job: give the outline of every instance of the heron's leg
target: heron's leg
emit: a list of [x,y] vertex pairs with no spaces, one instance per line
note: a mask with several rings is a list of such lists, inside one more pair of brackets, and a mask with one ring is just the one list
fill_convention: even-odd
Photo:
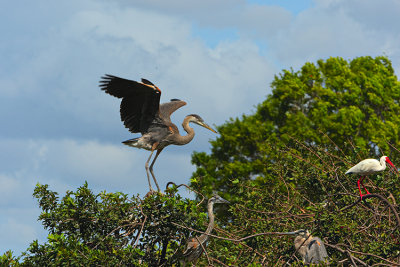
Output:
[[[147,161],[146,162],[145,167],[148,181],[149,185],[150,191],[155,191],[152,188],[150,180],[149,172],[149,168],[148,164],[149,164],[151,158],[154,151],[155,150],[152,150],[150,155]],[[157,186],[158,188],[158,185]]]
[[156,160],[163,149],[161,148],[162,149],[158,149],[154,158],[150,166],[150,172],[156,185],[159,192],[160,192],[160,189],[154,174],[153,171],[153,166]]

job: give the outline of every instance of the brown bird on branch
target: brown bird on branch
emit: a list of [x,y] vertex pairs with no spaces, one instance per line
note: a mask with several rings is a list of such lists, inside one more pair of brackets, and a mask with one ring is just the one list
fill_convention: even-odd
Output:
[[213,207],[215,203],[231,203],[218,195],[215,195],[208,200],[208,209],[209,223],[205,233],[197,237],[190,238],[186,245],[185,252],[184,250],[183,254],[184,259],[183,266],[185,266],[187,262],[196,262],[203,252],[203,248],[205,248],[207,243],[209,239],[209,235],[212,231],[215,225],[214,220],[215,217],[213,211]]

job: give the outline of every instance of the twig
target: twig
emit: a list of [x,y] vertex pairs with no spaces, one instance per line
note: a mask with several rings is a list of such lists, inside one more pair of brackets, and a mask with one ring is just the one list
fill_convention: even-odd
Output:
[[355,257],[350,254],[346,254],[351,251],[349,250],[344,250],[341,248],[335,245],[332,245],[326,242],[325,243],[326,247],[327,246],[335,249],[342,253],[349,255],[350,257],[357,261],[364,266],[368,266],[368,264],[361,260],[356,257]]
[[215,261],[221,265],[225,267],[230,267],[219,260],[215,258],[212,257],[212,259],[211,257],[212,261]]
[[189,185],[183,184],[177,185],[173,182],[168,182],[166,186],[166,189],[168,189],[169,185],[172,184],[176,186],[176,188],[178,188],[182,186],[184,186],[191,191],[193,191],[199,195],[203,196],[202,197],[201,201],[196,205],[197,207],[204,201],[205,197],[204,195],[188,186]]
[[147,215],[144,214],[142,208],[142,207],[143,206],[139,205],[141,212],[144,217],[140,231],[139,231],[135,241],[134,244],[133,249],[135,249],[137,245],[137,243],[140,237],[143,230],[145,224],[147,220]]
[[285,214],[289,212],[293,207],[294,206],[290,206],[286,211],[278,212],[268,212],[256,210],[245,207],[243,204],[238,204],[238,206],[242,206],[243,207],[242,209],[238,207],[239,210],[243,210],[259,213],[261,214],[272,215]]
[[[325,136],[324,137],[328,138],[341,153],[345,156],[347,155],[343,152],[343,151],[330,137],[324,132],[319,129],[318,129],[320,133],[321,133]],[[337,158],[343,161],[343,158],[341,158],[334,156]]]
[[195,237],[197,241],[201,246],[203,251],[204,251],[208,261],[208,264],[211,265],[210,260],[210,259],[206,250],[204,246],[200,241],[197,236]]
[[362,255],[368,256],[375,257],[388,263],[392,265],[390,266],[400,266],[400,264],[393,262],[390,261],[380,256],[374,254],[368,253],[363,252],[353,251],[349,249],[347,250],[350,251],[350,252]]
[[224,240],[235,242],[241,242],[248,239],[260,236],[267,235],[285,235],[286,232],[268,232],[260,233],[248,236],[238,239],[234,239],[222,237],[215,235],[207,233],[182,225],[179,224],[174,222],[171,222],[172,224],[177,226],[180,227],[188,229],[188,230],[203,234],[208,236]]
[[350,260],[355,267],[357,267],[357,265],[354,260],[352,255],[351,254],[347,249],[346,251],[348,255]]
[[400,230],[400,219],[398,214],[396,210],[392,204],[384,197],[382,195],[376,194],[367,194],[362,197],[362,199],[360,198],[352,204],[340,210],[342,211],[346,210],[354,206],[362,200],[364,201],[369,198],[373,198],[374,197],[379,199],[387,205],[392,211],[396,219],[397,225],[397,226]]
[[[386,262],[392,266],[400,266],[400,264],[393,262],[390,261],[380,256],[374,254],[356,251],[350,250],[352,249],[347,249],[345,250],[341,248],[336,245],[328,244],[330,243],[325,242],[325,246],[326,245],[339,251],[346,254],[349,252],[362,255],[373,257],[377,258]],[[356,257],[350,254],[352,258],[360,263],[365,266],[367,266],[369,265]]]
[[131,224],[130,222],[129,224],[125,224],[117,227],[114,229],[109,233],[100,241],[92,248],[95,249],[96,249],[101,242],[102,242],[109,236],[116,231],[126,226],[132,225]]
[[[266,256],[262,254],[254,248],[253,248],[249,246],[245,243],[242,243],[243,246],[247,248],[247,249],[252,251],[256,254],[262,258],[266,259]],[[230,235],[228,234],[232,235],[232,234],[228,232],[218,228],[217,226],[215,229],[215,231],[224,233],[225,234]]]

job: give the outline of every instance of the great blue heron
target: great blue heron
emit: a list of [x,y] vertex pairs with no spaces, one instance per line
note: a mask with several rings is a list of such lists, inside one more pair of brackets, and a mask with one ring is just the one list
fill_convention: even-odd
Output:
[[[190,142],[193,138],[195,134],[194,130],[188,124],[192,122],[204,127],[216,133],[216,131],[206,124],[201,117],[195,114],[187,115],[183,121],[182,125],[187,134],[184,136],[180,135],[179,131],[176,125],[171,122],[170,115],[179,108],[187,104],[185,102],[174,98],[170,102],[159,104],[161,93],[160,89],[148,80],[144,79],[140,82],[125,79],[111,75],[105,74],[100,82],[100,88],[109,94],[118,98],[122,98],[120,109],[121,120],[123,121],[126,128],[133,133],[142,133],[141,137],[132,139],[122,142],[123,144],[134,147],[141,148],[152,151],[145,165],[150,191],[153,191],[150,180],[149,173],[149,169],[156,186],[158,191],[160,191],[158,184],[153,172],[153,166],[158,156],[165,147],[171,144],[178,145],[184,145]],[[157,149],[156,154],[149,168],[149,163],[153,153]]]
[[305,264],[320,263],[328,263],[328,255],[324,244],[322,240],[317,237],[313,237],[307,230],[301,229],[296,231],[283,233],[281,234],[288,235],[295,235],[294,245],[296,250],[302,258]]
[[218,195],[215,195],[208,200],[208,209],[209,223],[205,233],[197,237],[190,238],[186,245],[185,250],[183,253],[184,260],[183,265],[184,267],[187,262],[196,262],[203,252],[203,247],[205,247],[207,242],[209,239],[209,235],[212,231],[214,227],[214,220],[213,205],[216,203],[231,203]]

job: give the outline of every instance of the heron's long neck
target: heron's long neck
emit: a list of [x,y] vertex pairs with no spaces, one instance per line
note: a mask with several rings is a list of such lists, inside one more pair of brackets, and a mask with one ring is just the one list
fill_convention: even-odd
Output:
[[189,126],[190,118],[191,117],[186,117],[183,122],[182,125],[183,129],[187,132],[187,135],[183,136],[179,136],[179,145],[184,145],[190,142],[194,137],[195,133],[193,129]]
[[[205,232],[206,234],[210,234],[214,227],[214,220],[213,207],[214,203],[213,202],[209,202],[208,205],[208,210],[209,224]],[[209,237],[208,235],[207,237]]]
[[304,237],[296,236],[294,243],[295,243],[295,248],[301,256],[303,260],[304,262],[307,254],[308,246],[312,237],[311,236],[306,240]]
[[294,240],[296,250],[298,250],[300,246],[305,247],[307,247],[309,243],[310,243],[313,238],[311,235],[306,236],[308,237],[296,236],[295,241]]

